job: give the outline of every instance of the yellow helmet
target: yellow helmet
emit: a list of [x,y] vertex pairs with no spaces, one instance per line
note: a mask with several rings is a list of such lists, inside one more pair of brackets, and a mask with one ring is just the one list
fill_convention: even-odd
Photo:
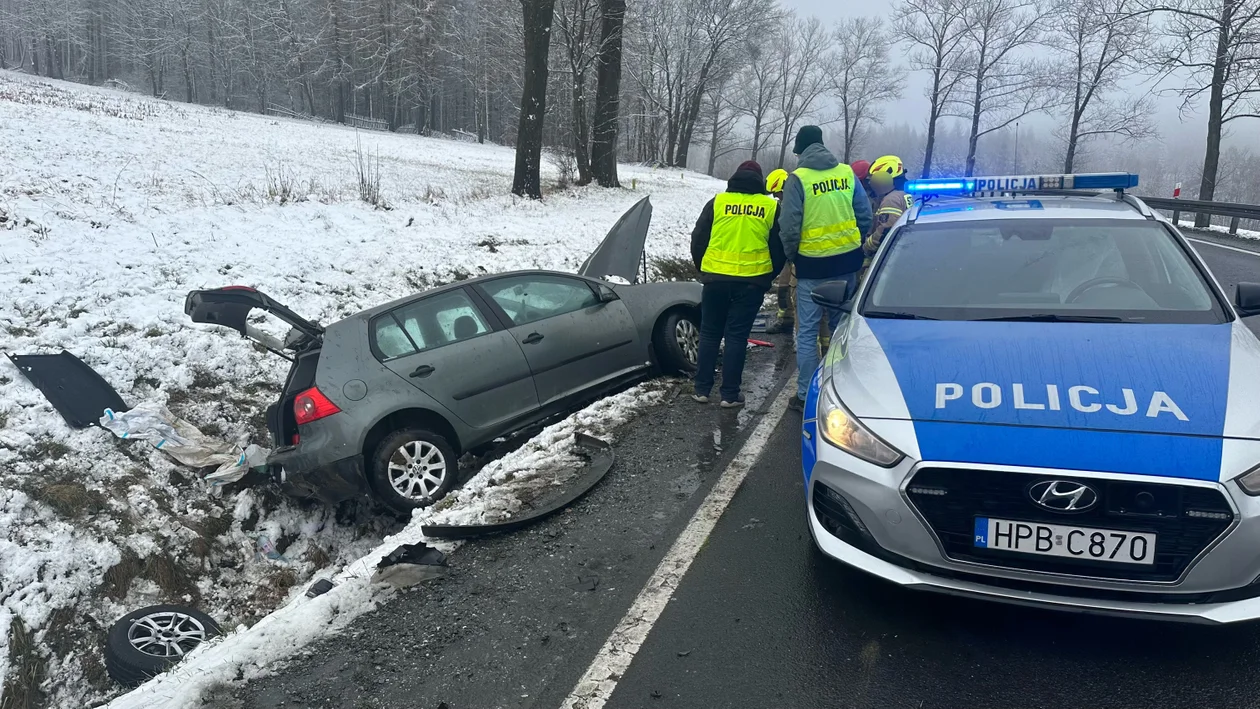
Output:
[[770,193],[775,193],[782,192],[788,177],[788,173],[783,169],[776,169],[769,174],[766,183],[766,190]]
[[872,163],[869,170],[870,181],[886,184],[891,183],[893,179],[904,174],[904,167],[900,158],[893,155],[887,155],[879,158]]

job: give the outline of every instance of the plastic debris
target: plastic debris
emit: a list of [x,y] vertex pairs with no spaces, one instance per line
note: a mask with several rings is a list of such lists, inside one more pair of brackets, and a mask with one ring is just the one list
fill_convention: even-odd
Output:
[[270,538],[265,535],[259,535],[256,539],[256,555],[258,559],[265,558],[283,563],[287,563],[288,559],[277,549],[275,544]]
[[153,402],[144,402],[125,412],[106,409],[99,424],[121,438],[147,441],[182,464],[195,468],[218,467],[204,478],[210,486],[220,486],[239,481],[253,468],[264,465],[269,454],[268,450],[252,444],[242,450],[239,446],[207,436],[190,423],[173,415],[164,405]]
[[439,550],[422,543],[400,546],[379,563],[377,572],[372,576],[372,583],[385,583],[400,588],[408,587],[443,576],[447,569],[446,555]]
[[323,578],[318,580],[309,587],[305,594],[309,598],[313,598],[322,595],[332,589],[335,585],[332,581],[326,578]]

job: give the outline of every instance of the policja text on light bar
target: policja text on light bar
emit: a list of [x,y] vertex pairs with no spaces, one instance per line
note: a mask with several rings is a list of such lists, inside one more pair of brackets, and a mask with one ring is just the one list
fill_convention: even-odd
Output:
[[1138,186],[1138,174],[1117,172],[1107,173],[1044,175],[983,176],[968,178],[937,178],[909,181],[905,184],[905,191],[914,194],[961,195],[983,193],[1003,193],[1036,192],[1060,190],[1112,190],[1121,191]]

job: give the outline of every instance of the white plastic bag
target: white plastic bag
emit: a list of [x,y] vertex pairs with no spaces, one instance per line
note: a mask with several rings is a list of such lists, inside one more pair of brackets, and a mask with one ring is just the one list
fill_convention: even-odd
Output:
[[217,466],[216,471],[206,476],[207,483],[213,486],[223,485],[240,480],[251,468],[264,464],[270,451],[252,444],[244,450],[228,442],[208,437],[191,424],[173,415],[164,405],[154,402],[144,402],[125,412],[117,412],[107,409],[100,421],[101,425],[121,438],[149,441],[157,448],[184,465],[197,468]]

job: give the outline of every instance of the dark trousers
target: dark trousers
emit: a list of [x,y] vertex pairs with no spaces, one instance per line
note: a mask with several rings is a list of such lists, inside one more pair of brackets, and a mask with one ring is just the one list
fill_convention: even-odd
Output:
[[753,283],[729,281],[718,281],[704,284],[701,305],[701,325],[699,341],[698,366],[694,381],[696,394],[707,396],[711,393],[720,342],[724,337],[726,343],[723,358],[721,394],[723,401],[734,401],[738,398],[746,357],[747,343],[755,317],[763,302],[767,288]]

